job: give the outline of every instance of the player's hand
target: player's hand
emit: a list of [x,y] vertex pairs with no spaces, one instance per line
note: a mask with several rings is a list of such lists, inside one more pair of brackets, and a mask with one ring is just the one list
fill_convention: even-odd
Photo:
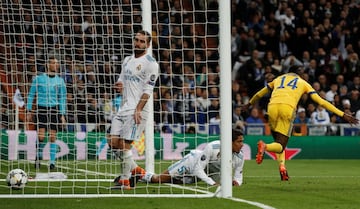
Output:
[[135,110],[134,117],[135,124],[140,124],[141,120],[142,120],[141,111],[137,110]]
[[220,186],[220,183],[216,182],[214,182],[216,183],[211,186]]
[[234,186],[239,186],[238,182],[234,180],[232,182],[233,187]]
[[355,125],[359,124],[359,120],[353,116],[349,114],[345,113],[344,114],[342,118],[346,121],[352,125],[354,124]]
[[122,92],[123,88],[123,83],[121,82],[116,82],[115,85],[115,90],[120,93]]

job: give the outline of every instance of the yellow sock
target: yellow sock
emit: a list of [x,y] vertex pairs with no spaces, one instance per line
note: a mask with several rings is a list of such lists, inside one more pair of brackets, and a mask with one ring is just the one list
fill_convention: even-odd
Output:
[[282,165],[285,166],[285,151],[281,152],[283,153],[276,153],[277,160],[279,164],[280,167]]
[[283,149],[281,144],[276,142],[272,142],[274,143],[267,144],[266,147],[266,151],[277,153],[279,153],[283,151],[282,149]]

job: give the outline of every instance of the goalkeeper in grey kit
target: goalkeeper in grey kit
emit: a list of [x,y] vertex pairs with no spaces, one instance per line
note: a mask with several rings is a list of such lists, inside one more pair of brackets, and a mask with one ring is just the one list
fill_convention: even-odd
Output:
[[[185,155],[183,159],[171,165],[162,173],[158,175],[150,172],[143,172],[139,178],[143,181],[151,183],[174,183],[178,184],[193,183],[198,180],[201,180],[205,182],[209,185],[219,185],[220,175],[220,141],[216,140],[207,144],[204,150],[192,150],[189,154]],[[233,180],[233,185],[238,186],[242,185],[243,179],[243,168],[244,162],[243,153],[241,149],[243,146],[243,132],[239,129],[232,129],[232,154]]]

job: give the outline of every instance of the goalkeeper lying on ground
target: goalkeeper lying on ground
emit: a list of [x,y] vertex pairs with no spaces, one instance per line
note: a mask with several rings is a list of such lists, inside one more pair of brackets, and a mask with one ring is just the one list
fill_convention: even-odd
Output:
[[[197,180],[201,180],[210,185],[218,185],[220,178],[220,141],[218,140],[207,144],[204,150],[192,150],[189,154],[185,155],[183,159],[173,164],[166,170],[162,173],[158,175],[150,172],[146,172],[143,168],[137,167],[132,174],[132,181],[140,180],[145,182],[154,183],[172,183],[176,184],[193,183]],[[239,186],[242,184],[243,178],[242,172],[244,163],[243,156],[241,149],[243,145],[243,132],[239,129],[232,129],[232,149],[233,155],[232,159],[234,172],[233,179],[233,186]],[[131,185],[136,185],[133,181]]]

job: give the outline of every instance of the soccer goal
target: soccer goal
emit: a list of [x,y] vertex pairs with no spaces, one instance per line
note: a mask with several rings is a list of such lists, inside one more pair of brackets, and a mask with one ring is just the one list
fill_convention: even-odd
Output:
[[[221,139],[221,149],[231,150],[231,117],[232,111],[231,98],[230,1],[198,1],[188,0],[162,1],[138,0],[130,1],[94,0],[84,1],[78,0],[36,1],[25,0],[16,2],[4,0],[0,4],[0,44],[1,108],[0,181],[0,197],[24,197],[28,198],[57,197],[109,197],[118,196],[141,197],[214,197],[232,197],[232,177],[231,152],[222,152],[221,160],[221,187],[210,186],[200,181],[189,184],[162,184],[138,183],[135,189],[127,190],[113,189],[113,180],[121,173],[119,160],[112,155],[106,141],[106,131],[121,102],[121,95],[114,90],[113,85],[121,71],[122,60],[132,53],[133,34],[140,29],[151,31],[153,38],[151,52],[160,65],[160,74],[151,102],[153,112],[144,134],[133,146],[132,151],[137,163],[149,171],[160,173],[194,149],[202,149],[208,142]],[[38,124],[27,121],[24,107],[15,102],[14,97],[21,96],[26,104],[31,83],[35,76],[45,72],[47,59],[52,56],[60,61],[59,75],[65,80],[67,92],[66,114],[67,124],[59,127],[56,137],[56,170],[50,170],[48,162],[51,157],[49,152],[52,148],[48,142],[44,144],[40,168],[35,168],[34,162],[36,158]],[[25,188],[18,190],[10,189],[6,183],[6,177],[9,171],[18,168],[22,169],[29,176]],[[40,117],[40,113],[34,110],[34,115]]]

